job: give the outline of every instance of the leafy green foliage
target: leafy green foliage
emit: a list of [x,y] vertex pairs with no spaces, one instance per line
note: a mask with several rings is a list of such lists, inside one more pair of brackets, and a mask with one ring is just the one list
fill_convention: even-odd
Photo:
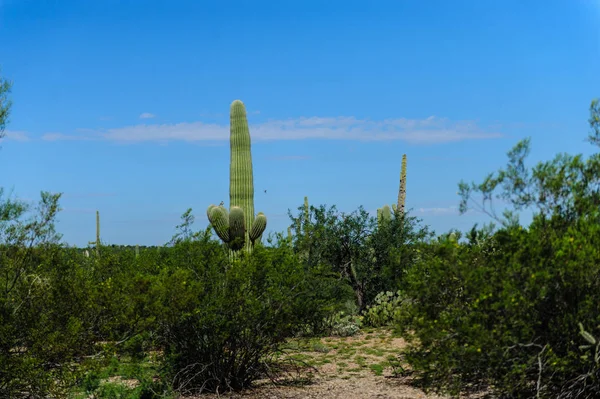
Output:
[[[591,398],[600,396],[600,368],[596,354],[595,337],[600,336],[600,309],[597,299],[600,294],[600,254],[597,249],[600,245],[600,197],[598,153],[585,160],[580,156],[559,155],[553,161],[540,163],[530,170],[524,165],[530,142],[523,141],[510,151],[508,167],[478,185],[461,184],[463,199],[460,209],[464,212],[473,192],[483,193],[484,206],[490,204],[496,187],[503,190],[497,197],[508,201],[514,209],[498,219],[504,227],[492,234],[491,228],[478,231],[474,228],[467,236],[469,242],[462,244],[449,240],[434,241],[408,274],[404,293],[412,299],[399,318],[399,325],[413,344],[404,357],[423,385],[455,394],[472,389],[487,389],[502,397],[575,398]],[[538,210],[527,230],[518,225],[514,211],[532,207]],[[598,111],[593,105],[591,121],[597,121]],[[494,217],[493,207],[483,207]]]
[[31,209],[23,202],[9,198],[5,200],[0,198],[0,397],[38,396],[49,392],[55,395],[63,394],[69,385],[73,383],[77,373],[72,367],[72,360],[80,357],[89,346],[89,325],[76,315],[83,313],[86,300],[73,289],[83,282],[75,269],[65,272],[69,265],[61,262],[60,248],[55,243],[59,239],[54,229],[54,219],[57,212],[59,195],[43,193],[37,209]]
[[361,312],[373,301],[378,292],[389,290],[395,291],[401,283],[407,269],[411,267],[418,255],[418,243],[431,235],[426,228],[419,226],[420,221],[413,217],[396,215],[377,228],[377,219],[371,216],[361,206],[358,210],[348,214],[338,213],[335,206],[328,208],[323,205],[319,207],[298,207],[299,213],[296,217],[289,213],[292,223],[292,228],[297,232],[293,237],[292,244],[296,252],[302,255],[307,268],[324,268],[340,276],[354,291],[356,302]]
[[197,393],[204,391],[238,390],[248,386],[266,372],[269,356],[274,354],[287,337],[294,335],[307,321],[303,315],[312,317],[319,312],[318,303],[312,302],[309,292],[310,282],[307,275],[288,247],[264,249],[258,246],[252,254],[234,260],[233,264],[228,265],[225,256],[220,263],[215,261],[204,263],[197,273],[182,269],[171,275],[163,286],[162,299],[177,315],[162,322],[161,341],[167,358],[168,378],[173,381],[176,389],[185,393]]

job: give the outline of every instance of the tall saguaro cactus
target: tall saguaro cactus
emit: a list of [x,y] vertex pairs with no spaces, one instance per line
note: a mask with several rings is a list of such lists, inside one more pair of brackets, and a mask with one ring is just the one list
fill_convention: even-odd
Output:
[[232,251],[238,251],[243,248],[250,253],[256,241],[259,241],[266,227],[267,221],[266,217],[261,211],[254,217],[254,199],[253,172],[251,152],[251,142],[245,107],[241,100],[236,100],[231,104],[230,113],[230,207],[229,213],[222,204],[218,206],[210,205],[207,211],[208,218],[217,235],[229,246]]
[[402,158],[400,179],[400,183],[398,195],[398,199],[397,204],[392,204],[391,211],[389,206],[385,205],[381,208],[377,208],[377,219],[380,226],[387,221],[391,220],[392,209],[394,214],[400,216],[404,215],[405,210],[406,192],[406,173],[407,157],[405,153]]
[[305,231],[305,236],[308,236],[308,232],[305,230],[309,228],[308,227],[310,222],[310,210],[308,198],[307,196],[304,197],[303,214],[303,224]]
[[96,256],[97,254],[99,257],[100,245],[100,220],[99,211],[96,211],[96,241],[91,241],[87,243],[90,245],[95,245]]
[[400,180],[400,184],[398,198],[397,209],[400,215],[403,215],[405,211],[406,191],[406,177],[407,157],[405,153],[402,158],[401,171]]

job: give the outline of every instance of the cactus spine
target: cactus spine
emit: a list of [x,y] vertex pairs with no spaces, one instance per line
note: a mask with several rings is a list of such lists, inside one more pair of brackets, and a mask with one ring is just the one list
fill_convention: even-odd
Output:
[[229,212],[222,206],[210,205],[207,211],[207,215],[210,222],[217,235],[229,246],[232,251],[238,251],[244,248],[247,252],[251,251],[256,242],[259,242],[266,227],[267,221],[266,217],[261,211],[254,217],[254,198],[253,173],[251,151],[251,142],[245,107],[241,101],[235,99],[230,108],[230,208]]
[[99,256],[100,246],[100,220],[99,211],[96,211],[96,241],[91,241],[87,243],[90,245],[95,245],[95,247],[96,255]]

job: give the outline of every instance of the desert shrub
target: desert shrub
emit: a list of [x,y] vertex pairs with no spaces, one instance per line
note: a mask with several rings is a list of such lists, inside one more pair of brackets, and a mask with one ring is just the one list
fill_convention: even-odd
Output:
[[429,229],[421,225],[420,219],[406,215],[395,214],[388,222],[378,226],[376,218],[372,216],[362,207],[350,213],[338,212],[335,206],[327,207],[322,205],[318,207],[299,207],[297,216],[289,215],[292,223],[291,227],[296,234],[292,238],[292,245],[308,269],[317,267],[335,274],[353,290],[356,303],[361,311],[371,304],[378,293],[382,291],[395,291],[400,288],[406,272],[418,258],[418,245],[430,235]]
[[84,272],[78,268],[76,262],[66,256],[68,250],[57,243],[59,238],[54,229],[54,221],[58,208],[59,195],[43,194],[37,209],[31,209],[18,200],[0,198],[0,397],[30,397],[65,396],[69,388],[75,383],[80,370],[73,365],[92,350],[92,316],[88,310],[89,301],[85,293],[89,285]]
[[300,330],[317,314],[322,318],[321,308],[323,303],[313,297],[312,280],[289,248],[266,248],[258,246],[252,253],[235,260],[230,265],[226,252],[220,261],[217,257],[209,262],[199,262],[203,267],[177,269],[165,274],[162,287],[161,300],[170,310],[162,320],[161,340],[165,353],[165,378],[173,383],[176,390],[183,393],[195,393],[206,391],[238,390],[248,386],[256,379],[264,375],[271,354],[275,353],[283,341]]
[[[484,200],[482,208],[504,226],[493,234],[471,231],[468,243],[460,244],[451,240],[442,240],[432,244],[408,274],[405,291],[412,301],[401,313],[399,326],[412,344],[405,357],[422,385],[455,394],[469,389],[486,389],[496,396],[508,398],[594,398],[600,396],[600,362],[597,339],[600,335],[600,251],[600,192],[597,185],[600,180],[600,154],[594,154],[585,161],[582,156],[559,155],[551,162],[541,162],[530,171],[523,161],[530,150],[526,139],[510,150],[508,168],[488,176],[483,184],[469,186],[461,182],[461,210],[465,211],[471,192],[482,192]],[[498,196],[514,206],[516,210],[532,207],[537,211],[528,229],[521,227],[514,213],[505,211],[504,218],[498,218],[491,207],[486,207],[494,197],[493,192],[498,186],[504,190]],[[595,101],[592,105],[592,143],[600,144],[600,109]]]
[[483,254],[482,248],[471,247],[451,248],[449,244],[442,245],[410,273],[410,294],[413,300],[399,326],[414,330],[414,335],[406,334],[415,343],[405,358],[418,373],[424,385],[443,389],[455,394],[464,389],[492,387],[498,393],[512,397],[566,397],[580,388],[589,397],[597,396],[598,365],[590,348],[585,350],[579,347],[588,344],[580,334],[579,321],[593,337],[600,334],[600,310],[596,299],[600,293],[600,257],[595,249],[600,245],[599,224],[583,223],[557,235],[541,222],[539,229],[535,226],[528,231],[520,228],[498,231],[495,242],[502,249],[493,256]]

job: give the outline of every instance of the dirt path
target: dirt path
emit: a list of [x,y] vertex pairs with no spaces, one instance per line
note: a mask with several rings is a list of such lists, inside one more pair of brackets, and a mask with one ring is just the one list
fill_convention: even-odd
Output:
[[[276,386],[269,380],[257,382],[255,388],[239,393],[232,393],[221,395],[202,395],[201,398],[282,399],[316,398],[321,399],[364,399],[370,398],[389,399],[440,399],[444,397],[431,394],[427,395],[421,391],[411,387],[400,378],[392,378],[392,366],[399,350],[405,346],[405,342],[400,338],[394,338],[390,332],[385,330],[376,330],[352,337],[342,338],[331,337],[316,339],[301,339],[290,341],[282,360],[289,358],[301,361],[307,365],[298,375],[289,374],[280,382],[288,382],[283,386]],[[291,384],[300,380],[304,380],[302,384]]]

